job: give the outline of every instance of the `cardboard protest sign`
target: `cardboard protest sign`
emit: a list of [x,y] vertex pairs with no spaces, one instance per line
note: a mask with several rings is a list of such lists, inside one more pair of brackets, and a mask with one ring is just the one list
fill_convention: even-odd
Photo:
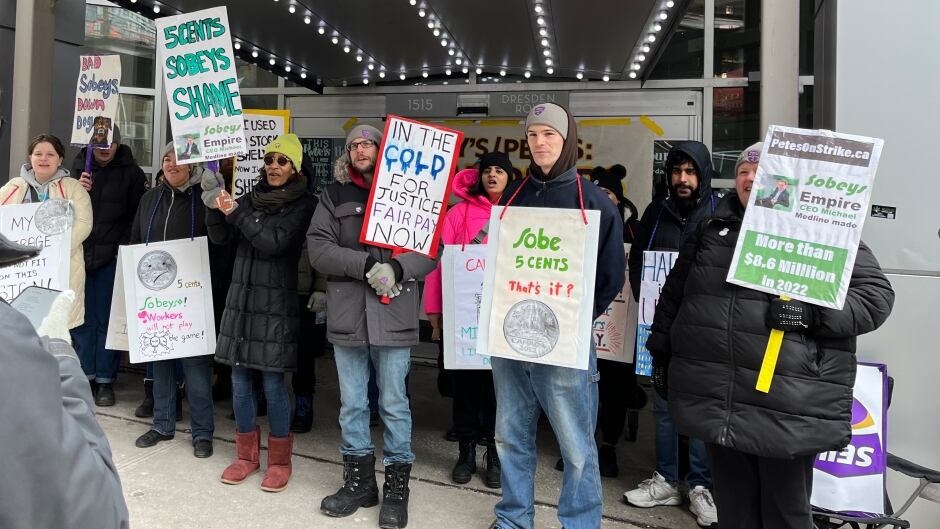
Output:
[[[629,268],[625,268],[625,286],[604,312],[594,321],[593,334],[597,358],[627,363],[633,363],[636,339],[638,303],[633,299],[632,291],[629,280]],[[631,245],[628,242],[624,247],[627,256]]]
[[76,90],[74,118],[70,143],[75,146],[83,146],[91,144],[107,147],[111,145],[113,137],[113,127],[118,105],[122,70],[119,56],[115,54],[109,55],[80,55],[80,67]]
[[504,208],[493,206],[491,214],[481,315],[477,348],[477,353],[518,360],[581,369],[588,369],[594,303],[594,287],[599,233],[600,211],[584,210],[588,221],[586,225],[579,209],[512,207],[499,219]]
[[234,167],[232,194],[233,198],[238,198],[250,192],[264,167],[264,151],[268,144],[280,135],[289,132],[290,110],[266,110],[244,109],[242,114],[244,124],[246,144],[246,151],[237,156]]
[[40,253],[34,257],[13,265],[0,269],[0,298],[10,302],[29,286],[37,286],[60,291],[69,289],[69,267],[71,251],[71,231],[72,223],[71,206],[68,201],[60,199],[50,199],[40,203],[5,205],[0,208],[0,232],[10,240],[28,246],[41,247]]
[[[122,247],[120,269],[125,300],[126,331],[131,363],[135,363],[214,354],[216,342],[207,241],[205,237],[193,238]],[[119,334],[119,328],[112,334]]]
[[118,267],[116,267],[115,278],[112,293],[111,305],[107,331],[105,348],[113,350],[129,351],[129,347],[127,331],[127,312],[124,289],[123,259],[126,246],[119,246],[117,258]]
[[727,278],[731,283],[774,294],[783,295],[809,303],[839,309],[843,306],[871,196],[873,182],[883,146],[883,140],[840,133],[771,126],[766,135],[755,180]]
[[441,260],[441,276],[443,295],[443,319],[442,328],[445,369],[490,369],[490,358],[477,353],[477,342],[483,291],[483,287],[487,249],[485,245],[471,244],[469,245],[448,245],[444,247]]
[[389,115],[386,123],[360,239],[362,243],[391,249],[398,252],[413,251],[435,258],[439,241],[439,221],[446,211],[450,189],[450,182],[456,166],[457,152],[462,140],[462,133],[445,128]]
[[222,159],[246,152],[246,145],[241,103],[226,7],[216,7],[210,9],[155,19],[158,55],[161,63],[173,139],[178,162],[183,164]]
[[811,503],[815,507],[838,512],[881,514],[885,513],[885,477],[887,465],[887,379],[886,366],[882,364],[859,364],[854,387],[851,419],[852,439],[843,450],[820,453],[814,463]]
[[640,296],[638,306],[636,336],[636,374],[647,376],[652,376],[652,358],[645,344],[650,334],[656,307],[663,286],[678,257],[678,252],[670,251],[644,251],[641,278]]

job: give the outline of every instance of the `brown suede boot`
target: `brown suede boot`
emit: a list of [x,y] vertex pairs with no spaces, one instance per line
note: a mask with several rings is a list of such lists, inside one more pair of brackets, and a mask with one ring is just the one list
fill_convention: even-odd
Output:
[[262,490],[270,492],[280,492],[286,488],[292,472],[292,466],[291,461],[292,455],[293,435],[292,433],[285,437],[274,437],[269,434],[268,441],[268,467],[261,485]]
[[224,470],[220,480],[224,483],[234,485],[241,484],[245,479],[259,470],[260,466],[259,460],[260,446],[260,428],[256,427],[255,431],[248,433],[236,433],[236,460]]

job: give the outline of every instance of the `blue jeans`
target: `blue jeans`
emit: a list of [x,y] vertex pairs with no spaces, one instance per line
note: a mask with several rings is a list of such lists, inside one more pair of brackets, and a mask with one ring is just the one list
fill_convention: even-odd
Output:
[[501,464],[502,498],[494,508],[499,527],[507,529],[534,529],[534,489],[537,458],[536,437],[540,409],[546,413],[560,446],[564,467],[563,483],[558,505],[558,519],[566,529],[596,529],[600,527],[602,514],[602,493],[594,434],[597,420],[599,375],[596,366],[596,358],[592,344],[588,371],[492,357],[492,370],[497,401],[496,444]]
[[[283,372],[259,371],[262,376],[264,392],[267,402],[267,414],[270,427],[271,435],[275,437],[288,437],[290,428],[290,414],[291,406]],[[258,396],[254,392],[253,375],[254,370],[243,367],[233,366],[232,371],[233,407],[235,414],[236,428],[239,433],[249,433],[255,431]]]
[[[182,364],[180,360],[173,360],[174,364],[174,380],[178,386],[183,386],[185,379]],[[145,362],[145,380],[153,380],[154,376],[153,362]]]
[[[669,413],[667,401],[654,392],[653,410],[654,416],[655,430],[656,470],[668,483],[675,484],[679,481],[678,472],[678,435],[675,424]],[[712,483],[710,461],[704,442],[700,440],[689,438],[689,470],[686,480],[690,489],[699,486],[711,488]]]
[[116,380],[120,359],[118,351],[105,348],[116,267],[116,261],[96,270],[86,270],[84,306],[85,310],[84,323],[71,331],[75,349],[87,378],[98,383],[111,383]]
[[[212,356],[208,355],[180,359],[186,380],[187,396],[190,406],[192,436],[193,440],[211,440],[214,432],[213,402],[211,390]],[[174,435],[176,426],[176,383],[174,373],[176,360],[153,361],[154,389],[154,417],[152,429],[164,435]]]
[[374,364],[379,392],[379,412],[385,427],[383,437],[383,465],[387,466],[394,463],[412,463],[415,459],[411,445],[412,423],[411,410],[406,388],[406,378],[410,369],[411,347],[358,346],[354,347],[334,345],[334,353],[341,393],[341,407],[339,417],[342,434],[340,452],[344,455],[363,456],[372,454],[374,450],[369,424],[368,384],[370,376],[369,359]]

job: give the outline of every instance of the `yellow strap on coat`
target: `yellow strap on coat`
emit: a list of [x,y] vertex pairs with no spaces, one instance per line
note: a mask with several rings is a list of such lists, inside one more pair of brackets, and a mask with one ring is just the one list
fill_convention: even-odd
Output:
[[[769,393],[771,383],[775,370],[784,334],[782,330],[772,329],[769,336],[756,385],[756,390],[765,393]],[[779,298],[784,301],[790,301],[789,297],[782,295]]]

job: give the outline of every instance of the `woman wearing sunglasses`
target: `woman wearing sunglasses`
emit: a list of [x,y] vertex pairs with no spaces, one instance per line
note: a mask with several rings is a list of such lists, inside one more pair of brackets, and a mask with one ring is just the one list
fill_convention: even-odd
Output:
[[317,202],[308,190],[307,177],[301,170],[302,148],[296,134],[284,134],[273,140],[266,148],[262,173],[258,182],[250,192],[235,200],[213,179],[203,179],[203,200],[208,207],[206,222],[210,238],[214,244],[237,244],[235,262],[217,341],[216,360],[232,367],[233,404],[236,423],[236,460],[222,473],[221,482],[238,485],[260,468],[260,429],[256,424],[256,398],[252,381],[254,370],[261,373],[270,429],[268,440],[268,467],[260,487],[265,491],[276,492],[286,489],[291,473],[292,435],[290,431],[291,407],[284,374],[297,368],[300,309],[297,296],[298,263],[305,234]]

